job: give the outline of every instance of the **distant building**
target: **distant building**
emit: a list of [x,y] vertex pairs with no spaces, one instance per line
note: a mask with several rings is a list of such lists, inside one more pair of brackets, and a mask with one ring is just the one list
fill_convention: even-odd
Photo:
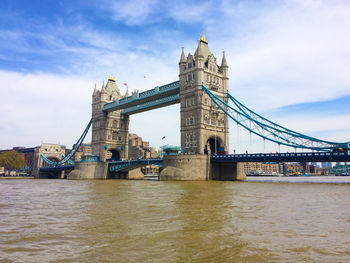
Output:
[[[84,156],[91,156],[92,154],[92,147],[90,143],[89,144],[85,143],[82,143],[78,150],[77,151],[75,155],[75,161],[81,161],[83,155]],[[73,149],[75,146],[76,145],[73,145]]]
[[309,164],[315,167],[319,167],[320,166],[316,163],[318,162],[312,162]]
[[159,157],[159,155],[155,148],[149,146],[149,142],[145,141],[143,141],[141,137],[140,137],[136,134],[129,134],[129,138],[128,143],[129,150],[128,159],[137,160],[135,159],[146,158],[155,158]]
[[322,168],[331,168],[332,167],[332,163],[330,162],[322,162],[321,165]]
[[280,168],[280,164],[272,162],[245,162],[244,165],[245,173],[248,175],[276,175],[282,173]]
[[343,165],[339,163],[337,163],[333,168],[329,169],[329,174],[335,175],[338,174],[350,174],[350,165],[348,164],[343,164]]

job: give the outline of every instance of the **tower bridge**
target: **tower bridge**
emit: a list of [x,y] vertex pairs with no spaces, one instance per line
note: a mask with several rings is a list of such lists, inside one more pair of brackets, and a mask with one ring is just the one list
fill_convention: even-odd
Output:
[[[180,130],[182,155],[165,156],[163,160],[151,160],[164,167],[159,178],[166,180],[208,180],[212,179],[227,180],[245,180],[245,175],[241,163],[248,161],[289,161],[293,160],[308,161],[350,161],[349,143],[340,143],[321,140],[293,131],[266,119],[253,111],[241,103],[228,92],[229,83],[228,66],[224,51],[220,64],[209,49],[208,42],[203,34],[193,55],[189,53],[186,57],[182,47],[179,65],[179,80],[142,92],[135,91],[131,94],[122,95],[113,76],[99,89],[95,86],[92,98],[92,117],[90,123],[75,147],[79,147],[85,136],[90,124],[92,129],[92,151],[96,157],[92,162],[80,162],[75,164],[75,169],[67,176],[72,179],[95,178],[110,178],[116,174],[123,173],[124,178],[130,178],[127,174],[135,168],[146,165],[147,161],[122,161],[128,158],[128,140],[130,115],[175,104],[180,103]],[[270,154],[240,155],[217,155],[218,152],[229,153],[228,124],[229,118],[252,134],[259,136],[265,140],[297,149],[306,149],[317,153],[298,153],[292,154],[282,153],[275,155]],[[55,168],[66,165],[77,149],[72,149],[72,153],[50,166]],[[341,149],[343,154],[338,154],[336,149]]]

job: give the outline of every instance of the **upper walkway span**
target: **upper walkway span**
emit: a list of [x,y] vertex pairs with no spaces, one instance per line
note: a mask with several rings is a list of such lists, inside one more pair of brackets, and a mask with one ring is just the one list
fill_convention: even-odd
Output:
[[180,87],[179,80],[171,83],[148,90],[140,93],[136,92],[132,95],[128,97],[113,101],[104,105],[102,111],[106,112],[110,112],[118,110],[122,110],[121,114],[125,114],[129,115],[149,110],[163,107],[174,104],[179,103],[180,99],[179,95]]

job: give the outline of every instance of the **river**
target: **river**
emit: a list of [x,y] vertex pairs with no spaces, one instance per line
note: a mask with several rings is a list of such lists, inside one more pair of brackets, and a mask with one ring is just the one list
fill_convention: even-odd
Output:
[[0,180],[0,262],[195,262],[350,262],[350,184],[342,184],[235,182],[169,182],[147,181],[107,180],[84,181],[19,179],[19,180]]

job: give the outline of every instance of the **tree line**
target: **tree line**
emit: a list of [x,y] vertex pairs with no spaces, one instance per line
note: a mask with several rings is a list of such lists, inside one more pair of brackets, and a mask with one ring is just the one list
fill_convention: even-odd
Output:
[[25,159],[23,155],[14,150],[13,150],[1,153],[0,154],[0,167],[5,167],[5,169],[10,171],[13,170],[23,169],[25,165]]

